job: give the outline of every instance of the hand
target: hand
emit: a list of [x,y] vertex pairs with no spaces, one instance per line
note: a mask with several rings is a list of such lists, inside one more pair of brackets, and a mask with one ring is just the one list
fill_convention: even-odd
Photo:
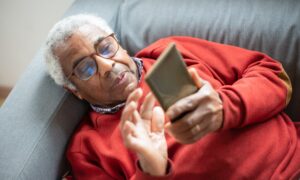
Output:
[[125,146],[136,153],[137,153],[141,167],[143,171],[156,176],[161,176],[166,173],[167,161],[167,146],[164,131],[164,114],[163,110],[159,107],[154,107],[155,103],[155,97],[150,93],[146,96],[144,102],[141,107],[139,112],[137,109],[138,105],[138,101],[142,95],[142,89],[137,89],[130,94],[127,100],[126,105],[122,113],[120,125],[121,132]]
[[222,102],[218,94],[212,87],[209,82],[202,80],[197,73],[195,69],[190,69],[189,72],[191,76],[196,84],[200,89],[196,93],[182,99],[178,101],[174,104],[168,109],[166,114],[170,119],[174,119],[183,113],[187,113],[187,114],[173,123],[167,123],[166,126],[167,132],[172,136],[179,142],[184,144],[188,144],[193,143],[197,141],[204,136],[221,128],[223,121],[223,107]]

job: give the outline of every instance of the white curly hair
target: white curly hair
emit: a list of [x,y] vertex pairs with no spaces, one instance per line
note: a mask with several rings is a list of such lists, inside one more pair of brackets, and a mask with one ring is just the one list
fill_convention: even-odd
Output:
[[57,85],[69,87],[72,90],[77,90],[74,84],[68,80],[63,71],[60,62],[58,58],[55,54],[54,51],[56,48],[64,46],[68,38],[76,31],[82,27],[92,25],[108,34],[114,33],[108,25],[105,20],[101,18],[94,15],[88,14],[80,14],[76,15],[70,16],[58,21],[49,32],[45,45],[43,49],[44,56],[48,72]]

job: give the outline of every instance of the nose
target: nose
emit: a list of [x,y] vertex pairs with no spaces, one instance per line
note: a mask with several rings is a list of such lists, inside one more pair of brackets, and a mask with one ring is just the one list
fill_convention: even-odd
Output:
[[110,59],[105,59],[97,55],[94,56],[94,57],[96,60],[96,62],[98,66],[98,74],[99,72],[102,77],[108,76],[110,72],[111,72],[113,67],[115,63],[116,62]]

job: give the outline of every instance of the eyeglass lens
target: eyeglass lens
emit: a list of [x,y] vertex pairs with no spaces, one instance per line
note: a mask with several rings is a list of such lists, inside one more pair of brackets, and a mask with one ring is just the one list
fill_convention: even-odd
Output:
[[[95,61],[92,57],[86,57],[78,64],[74,70],[75,75],[82,80],[87,80],[96,73],[97,69],[97,65]],[[104,39],[97,45],[96,50],[98,55],[104,58],[110,58],[115,55],[115,54],[118,50],[118,44],[114,38],[110,36],[108,36],[108,37]]]
[[110,36],[104,39],[97,45],[96,50],[98,54],[104,58],[109,58],[113,56],[116,52],[118,49],[118,45],[116,41],[113,37]]
[[94,59],[90,57],[86,57],[77,65],[74,72],[76,76],[82,80],[86,80],[88,79],[96,73],[97,69],[97,67],[96,63]]

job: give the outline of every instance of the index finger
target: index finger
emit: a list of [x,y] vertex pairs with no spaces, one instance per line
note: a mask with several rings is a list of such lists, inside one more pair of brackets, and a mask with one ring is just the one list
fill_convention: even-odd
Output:
[[142,97],[143,92],[141,88],[138,88],[136,89],[132,92],[131,92],[126,101],[126,105],[128,104],[132,101],[136,102],[137,104],[138,100]]
[[155,103],[155,98],[151,92],[149,92],[145,98],[140,110],[141,116],[144,119],[151,120],[152,115],[152,111],[154,107]]
[[188,71],[194,82],[198,88],[201,88],[203,86],[204,82],[200,77],[198,74],[196,69],[195,68],[192,68],[188,69]]
[[131,121],[132,116],[134,111],[137,109],[137,105],[136,102],[132,101],[124,107],[121,117],[120,128],[122,129],[126,121]]

